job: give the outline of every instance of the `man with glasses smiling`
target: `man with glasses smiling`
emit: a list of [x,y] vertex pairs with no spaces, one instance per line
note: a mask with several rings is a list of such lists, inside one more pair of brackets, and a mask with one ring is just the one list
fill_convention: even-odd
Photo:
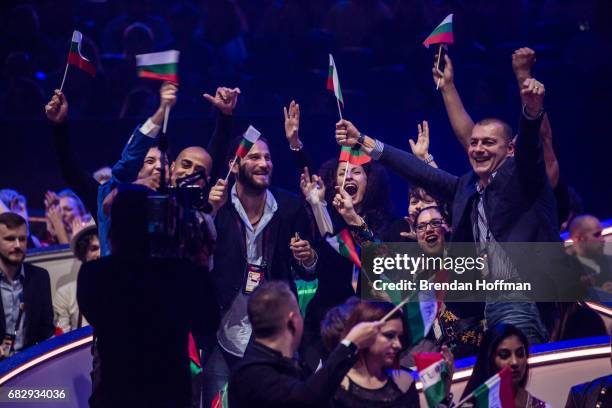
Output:
[[[555,200],[546,172],[541,143],[538,133],[544,112],[544,85],[532,78],[523,81],[521,92],[523,106],[516,143],[512,143],[512,131],[506,123],[499,119],[486,119],[479,122],[473,128],[468,149],[468,157],[473,170],[461,177],[433,168],[412,154],[400,150],[364,135],[350,121],[342,120],[336,124],[336,140],[340,145],[353,146],[358,143],[362,145],[365,152],[397,172],[410,182],[422,186],[443,201],[452,202],[452,240],[456,242],[475,242],[479,251],[487,250],[490,262],[488,279],[522,280],[526,279],[540,287],[555,287],[544,269],[525,277],[518,274],[528,261],[519,251],[501,247],[498,243],[515,242],[560,242]],[[488,302],[485,313],[489,324],[510,323],[522,329],[534,344],[547,341],[548,336],[535,303],[514,298],[512,302]]]

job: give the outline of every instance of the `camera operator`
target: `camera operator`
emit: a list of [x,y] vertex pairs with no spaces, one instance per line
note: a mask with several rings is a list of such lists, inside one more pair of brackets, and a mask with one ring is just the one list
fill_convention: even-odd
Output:
[[218,312],[207,274],[199,273],[188,260],[173,258],[155,258],[150,255],[149,216],[147,209],[152,191],[142,186],[126,185],[120,187],[111,209],[110,239],[112,250],[110,256],[84,264],[78,276],[77,297],[80,309],[93,328],[97,341],[99,368],[94,374],[94,383],[90,403],[92,407],[144,406],[151,407],[188,407],[191,403],[191,386],[188,351],[188,333],[198,324],[203,333],[214,332],[218,323]]

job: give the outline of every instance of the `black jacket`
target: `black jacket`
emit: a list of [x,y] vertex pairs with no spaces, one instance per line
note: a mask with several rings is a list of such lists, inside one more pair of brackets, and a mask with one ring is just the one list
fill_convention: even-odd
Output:
[[572,387],[569,393],[565,408],[575,408],[608,407],[612,406],[612,375],[601,377],[589,382],[577,385]]
[[91,325],[97,338],[97,349],[100,359],[100,381],[90,400],[91,405],[96,407],[135,406],[162,407],[183,407],[188,405],[191,397],[191,384],[188,351],[188,333],[201,323],[200,315],[208,318],[208,333],[214,333],[218,320],[218,312],[207,279],[207,275],[196,269],[187,261],[174,259],[123,259],[112,255],[82,265],[77,282],[77,299],[80,309]]
[[[514,156],[506,159],[487,188],[484,197],[484,209],[492,236],[500,243],[560,242],[557,213],[557,204],[545,170],[541,141],[538,135],[541,119],[531,120],[521,115]],[[395,148],[386,144],[380,161],[410,182],[424,187],[435,196],[446,202],[452,202],[452,231],[451,240],[455,242],[474,242],[472,226],[472,211],[477,194],[476,185],[479,179],[473,170],[459,177],[428,165],[411,154]],[[577,280],[572,271],[567,271],[567,276],[561,279],[560,272],[555,271],[557,277],[554,279],[546,273],[525,273],[521,276],[534,285],[534,291],[552,289],[569,297]],[[541,259],[542,264],[533,266],[534,257],[525,256],[525,252],[515,246],[505,248],[508,255],[520,272],[551,269],[551,258]],[[554,250],[555,262],[563,262],[563,249],[559,245],[558,251]]]
[[[296,291],[294,280],[296,273],[303,276],[303,269],[295,262],[289,247],[291,238],[298,232],[301,238],[309,240],[311,235],[308,217],[303,201],[295,195],[280,189],[270,188],[277,203],[277,210],[263,232],[263,246],[264,258],[268,264],[265,280],[281,280],[287,282],[295,293]],[[214,267],[211,277],[222,313],[230,307],[233,300],[244,284],[247,263],[244,225],[229,197],[227,202],[218,212],[215,219],[215,224],[218,234],[214,257]]]
[[356,354],[350,348],[340,344],[330,355],[323,366],[315,373],[309,376],[309,371],[294,360],[283,357],[281,353],[254,341],[247,348],[244,357],[233,370],[229,380],[229,406],[233,408],[252,407],[286,408],[315,407],[324,407],[329,405],[332,398],[343,378],[356,361]]
[[[25,319],[24,323],[25,331],[25,336],[23,346],[25,348],[48,339],[54,335],[55,328],[53,320],[53,310],[51,298],[50,280],[48,272],[44,269],[27,263],[23,265],[25,277],[24,284],[24,295]],[[4,337],[6,333],[6,323],[4,319],[4,309],[1,299],[0,301],[0,338]]]

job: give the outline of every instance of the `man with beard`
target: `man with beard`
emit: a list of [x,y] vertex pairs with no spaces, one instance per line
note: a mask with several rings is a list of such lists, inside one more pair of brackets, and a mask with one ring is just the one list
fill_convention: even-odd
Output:
[[0,310],[0,338],[4,339],[0,350],[0,359],[8,357],[14,351],[18,351],[49,338],[54,335],[53,312],[51,298],[50,280],[48,272],[44,269],[24,263],[26,252],[28,231],[26,221],[20,216],[14,213],[7,212],[0,215],[0,291],[1,295]]
[[[247,302],[251,293],[264,281],[277,280],[286,282],[295,294],[296,288],[293,278],[296,272],[309,279],[316,265],[316,254],[310,246],[307,216],[302,202],[297,196],[271,186],[273,164],[267,141],[260,137],[244,158],[236,160],[230,171],[237,180],[228,195],[228,187],[224,180],[219,180],[208,197],[215,215],[215,227],[219,231],[214,258],[214,268],[211,275],[221,310],[222,318],[215,345],[204,368],[204,405],[209,404],[216,392],[227,382],[229,371],[242,357],[251,337],[252,330],[247,314]],[[234,142],[230,152],[234,153],[241,139]]]

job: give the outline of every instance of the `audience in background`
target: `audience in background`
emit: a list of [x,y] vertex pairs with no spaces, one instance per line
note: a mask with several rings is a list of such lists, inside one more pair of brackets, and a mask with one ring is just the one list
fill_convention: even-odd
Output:
[[[76,281],[71,281],[57,289],[53,299],[54,319],[56,327],[64,333],[88,325],[87,321],[83,316],[79,309],[76,296],[77,288]],[[98,235],[97,226],[92,222],[75,232],[70,243],[71,249],[76,258],[82,263],[91,261],[100,258],[100,244]]]
[[0,347],[0,359],[5,358],[32,345],[43,341],[54,335],[53,314],[49,274],[46,270],[24,262],[27,249],[27,224],[24,218],[17,214],[9,212],[0,214],[0,292],[1,296],[0,311],[0,336],[2,340]]

